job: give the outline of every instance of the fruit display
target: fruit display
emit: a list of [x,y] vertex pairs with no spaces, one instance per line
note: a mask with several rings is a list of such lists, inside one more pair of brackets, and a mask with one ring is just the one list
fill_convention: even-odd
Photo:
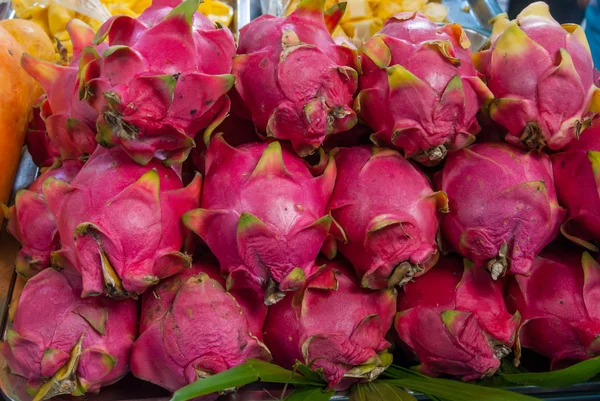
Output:
[[2,92],[10,107],[0,110],[0,147],[10,157],[0,159],[1,183],[11,184],[23,139],[39,173],[26,189],[18,181],[13,201],[3,192],[0,205],[9,233],[19,242],[10,309],[0,350],[0,388],[16,401],[41,401],[62,395],[115,397],[115,389],[132,390],[131,399],[146,399],[137,391],[146,385],[155,399],[172,392],[172,401],[213,400],[258,380],[280,387],[258,386],[274,399],[327,401],[337,392],[349,392],[351,401],[412,400],[411,391],[441,401],[489,400],[532,401],[536,399],[501,387],[568,386],[600,375],[600,323],[596,311],[596,282],[600,276],[598,87],[586,37],[576,25],[559,26],[541,1],[530,5],[513,21],[496,15],[490,45],[474,54],[464,30],[458,23],[436,24],[420,12],[427,2],[398,1],[406,12],[395,13],[361,47],[334,41],[335,32],[356,16],[358,2],[330,4],[324,0],[302,0],[288,16],[263,15],[236,32],[198,12],[200,0],[155,0],[142,10],[111,17],[95,28],[77,17],[64,22],[72,47],[69,61],[53,59],[41,36],[16,40],[10,34],[36,30],[30,22],[0,25],[0,74],[11,91]]
[[[97,30],[105,19],[111,15],[127,15],[134,18],[138,17],[143,11],[151,5],[151,0],[88,0],[84,1],[76,0],[13,0],[12,4],[17,18],[30,21],[42,29],[46,35],[46,39],[50,39],[57,44],[52,49],[53,59],[58,60],[68,61],[73,51],[73,44],[66,26],[71,19],[79,19]],[[211,21],[227,26],[231,25],[234,11],[231,6],[218,0],[206,0],[198,6],[198,11],[207,16]]]

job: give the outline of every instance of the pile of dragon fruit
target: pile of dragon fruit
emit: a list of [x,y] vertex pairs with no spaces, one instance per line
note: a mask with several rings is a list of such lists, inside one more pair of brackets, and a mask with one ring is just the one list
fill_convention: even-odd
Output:
[[197,12],[198,0],[158,0],[137,19],[123,15],[111,18],[96,33],[76,19],[68,25],[75,55],[69,65],[56,65],[24,56],[22,66],[45,88],[27,137],[28,150],[43,172],[29,189],[18,192],[14,206],[5,209],[10,231],[22,244],[15,269],[28,279],[5,340],[0,347],[12,373],[26,378],[29,392],[39,400],[62,394],[83,395],[115,382],[128,373],[172,391],[243,363],[250,358],[270,361],[290,369],[298,360],[320,373],[332,389],[375,379],[396,359],[428,375],[474,380],[494,375],[504,357],[524,364],[524,347],[549,359],[553,370],[600,354],[600,265],[595,259],[600,238],[600,124],[593,126],[600,109],[600,94],[587,40],[580,26],[557,24],[545,3],[532,3],[514,21],[501,14],[494,19],[492,37],[484,50],[472,54],[467,36],[459,24],[437,25],[418,13],[399,13],[358,50],[348,43],[336,43],[330,35],[344,13],[343,4],[323,12],[324,0],[304,0],[289,17],[262,16],[241,29],[237,45],[231,32]]

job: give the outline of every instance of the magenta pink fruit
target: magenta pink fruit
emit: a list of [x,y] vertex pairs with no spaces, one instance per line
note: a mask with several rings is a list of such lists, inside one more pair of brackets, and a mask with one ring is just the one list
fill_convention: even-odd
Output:
[[547,3],[535,2],[527,7],[511,22],[505,13],[494,18],[490,47],[474,56],[476,66],[484,75],[488,86],[496,99],[490,106],[491,117],[507,129],[506,140],[514,144],[522,143],[527,147],[538,150],[546,146],[553,150],[558,150],[577,137],[600,109],[600,91],[594,84],[594,68],[589,46],[583,29],[575,24],[560,24],[551,17]]
[[508,271],[515,274],[528,275],[534,257],[551,241],[556,237],[566,213],[558,204],[555,189],[550,158],[543,153],[527,152],[504,143],[485,143],[471,146],[449,156],[442,172],[436,176],[440,188],[448,194],[450,211],[442,220],[442,227],[445,237],[453,248],[466,258],[473,261],[479,266],[485,265],[491,272],[493,278],[497,278]]
[[328,29],[336,26],[343,13],[340,7],[333,8],[324,18],[323,11],[325,0],[303,0],[294,12],[287,17],[261,16],[241,29],[237,56],[234,60],[233,73],[236,78],[236,88],[258,130],[267,136],[282,140],[290,140],[295,151],[302,156],[308,155],[321,145],[327,136],[348,130],[356,124],[357,118],[351,106],[358,81],[356,52],[347,47],[335,44]]
[[432,376],[447,375],[458,376],[467,381],[492,376],[500,366],[500,359],[508,354],[514,342],[520,319],[519,314],[509,315],[503,297],[504,286],[502,281],[493,281],[485,271],[474,266],[471,262],[462,260],[458,257],[450,256],[441,258],[433,270],[418,280],[405,286],[398,298],[398,312],[395,322],[396,331],[401,341],[420,362],[417,370]]
[[265,302],[275,303],[283,296],[282,292],[298,290],[316,270],[315,259],[329,231],[332,218],[324,212],[333,187],[336,175],[335,163],[331,159],[321,176],[313,177],[303,160],[277,142],[247,144],[236,148],[230,147],[220,135],[211,140],[206,156],[206,173],[201,208],[187,213],[183,218],[184,224],[204,240],[219,260],[222,272],[228,275],[227,289],[241,288],[266,289]]
[[30,277],[50,266],[51,253],[60,247],[60,241],[54,217],[48,207],[42,193],[42,184],[50,177],[70,183],[83,166],[83,162],[76,160],[66,160],[62,162],[57,162],[37,178],[28,189],[18,191],[15,200],[15,205],[9,209],[1,205],[5,215],[9,219],[8,230],[21,244],[21,248],[18,254],[15,267],[17,272],[26,277]]
[[361,286],[375,289],[384,288],[398,284],[403,284],[420,275],[434,265],[439,256],[436,239],[439,225],[438,211],[447,212],[447,198],[444,192],[433,192],[426,176],[396,151],[368,146],[350,148],[340,148],[335,155],[338,174],[328,209],[336,224],[332,225],[333,237],[329,237],[324,250],[327,256],[331,258],[335,256],[337,249],[352,263],[361,281]]
[[[183,271],[159,284],[153,292],[144,294],[140,327],[141,334],[134,346],[131,358],[131,369],[135,376],[174,391],[185,385],[244,363],[249,358],[271,361],[271,354],[261,341],[262,327],[266,313],[266,308],[255,292],[253,299],[245,298],[239,303],[240,298],[223,290],[224,281],[219,275],[218,268],[205,263],[201,263]],[[254,310],[248,309],[246,305],[253,305]]]
[[8,363],[11,372],[28,379],[28,392],[34,394],[36,401],[63,394],[82,395],[87,392],[96,392],[102,387],[116,382],[128,372],[129,357],[137,331],[137,306],[133,300],[116,301],[103,297],[79,298],[82,290],[80,278],[76,273],[68,271],[60,273],[52,269],[46,269],[27,282],[21,295],[12,328],[8,330],[6,342],[0,343],[0,350]]
[[384,338],[391,326],[396,308],[396,289],[386,289],[376,291],[360,288],[358,281],[352,273],[350,268],[340,262],[326,262],[327,266],[308,281],[306,287],[277,304],[270,307],[264,329],[265,342],[271,351],[275,362],[290,370],[297,360],[322,373],[330,388],[345,389],[355,382],[373,380],[391,364],[392,356],[387,351],[391,344]]
[[180,252],[184,240],[180,219],[183,214],[199,205],[202,178],[198,175],[185,189],[177,172],[154,159],[146,166],[137,165],[120,147],[108,149],[98,147],[80,172],[70,184],[51,178],[44,182],[43,194],[56,220],[63,248],[52,255],[53,264],[76,269],[83,278],[83,297],[105,293],[110,296],[136,296],[161,279],[191,265],[191,257]]
[[[21,62],[23,69],[27,72],[44,88],[46,95],[40,106],[40,115],[44,122],[48,137],[47,150],[49,157],[54,157],[58,153],[62,159],[70,159],[86,157],[93,152],[97,144],[95,139],[97,112],[84,101],[79,100],[77,93],[78,89],[78,63],[87,56],[82,48],[92,44],[94,32],[87,24],[77,19],[73,19],[66,25],[73,45],[73,59],[68,67],[37,59],[27,54],[23,55]],[[39,127],[32,133],[28,134],[28,144],[32,145],[32,155],[43,151],[45,142]],[[97,50],[103,50],[101,45]]]
[[101,26],[93,40],[97,44],[108,38],[109,48],[100,54],[88,48],[87,59],[80,69],[80,97],[86,99],[98,112],[98,141],[105,146],[122,145],[131,157],[141,164],[146,164],[154,157],[171,162],[183,162],[187,157],[190,149],[195,146],[193,138],[199,130],[206,128],[207,137],[229,111],[230,102],[226,95],[235,80],[230,74],[235,48],[232,33],[225,27],[217,26],[197,11],[199,0],[185,0],[181,3],[169,0],[155,0],[137,19],[123,15],[112,17]]
[[599,248],[593,242],[600,240],[600,125],[595,124],[590,128],[586,130],[579,141],[572,141],[562,152],[552,156],[555,182],[559,201],[568,211],[567,218],[561,228],[561,232],[569,239],[597,253]]
[[548,248],[534,260],[530,277],[516,276],[510,288],[507,303],[512,310],[518,310],[522,317],[522,325],[519,332],[516,350],[518,363],[521,347],[529,348],[551,359],[553,368],[560,368],[575,361],[583,360],[600,355],[600,309],[596,303],[600,294],[600,265],[586,252],[582,254],[574,248],[560,247],[556,245]]
[[[51,140],[46,130],[46,125],[41,115],[51,115],[52,113],[46,100],[46,94],[37,99],[37,101],[32,110],[32,118],[28,126],[26,134],[26,141],[27,149],[31,156],[34,163],[39,167],[48,167],[52,166],[57,158],[60,158],[60,150],[57,142]],[[47,110],[42,111],[42,107]]]
[[473,142],[480,129],[475,116],[484,103],[494,97],[480,78],[471,60],[470,42],[459,24],[450,24],[440,27],[420,13],[400,13],[389,19],[381,31],[370,39],[363,47],[361,61],[363,73],[360,78],[360,91],[355,103],[355,108],[365,122],[376,131],[371,137],[372,141],[379,146],[393,146],[402,150],[406,157],[413,158],[424,164],[436,164],[445,157],[447,152],[465,147]]

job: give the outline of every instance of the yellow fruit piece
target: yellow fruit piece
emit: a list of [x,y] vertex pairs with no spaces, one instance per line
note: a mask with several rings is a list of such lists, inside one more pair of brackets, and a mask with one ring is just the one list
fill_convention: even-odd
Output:
[[198,11],[207,16],[211,21],[220,23],[226,26],[229,26],[232,20],[233,16],[233,8],[226,4],[220,1],[212,0],[206,0],[198,6]]
[[[55,54],[56,50],[52,42],[44,30],[38,25],[32,21],[21,19],[12,19],[10,20],[4,20],[0,21],[0,26],[10,33],[22,47],[25,52],[37,58],[51,62],[55,62]],[[44,93],[40,85],[35,83],[33,99],[36,99]]]
[[370,37],[380,30],[383,26],[383,22],[376,18],[371,18],[369,19],[355,20],[347,22],[342,24],[342,28],[343,28],[348,37],[352,38],[354,43],[363,43],[367,41]]
[[374,16],[382,21],[386,21],[395,14],[405,11],[399,3],[392,1],[382,1],[376,6]]
[[129,5],[134,13],[140,14],[147,8],[151,5],[151,0],[135,0],[131,2],[130,1]]
[[426,5],[428,1],[426,0],[397,0],[398,3],[404,12],[415,12],[419,11]]
[[70,10],[58,4],[53,2],[48,7],[48,17],[50,32],[52,36],[56,36],[60,32],[64,31],[67,23],[72,19],[76,17],[76,12]]
[[431,2],[426,4],[421,8],[421,12],[430,19],[435,22],[443,22],[447,20],[448,10],[446,6],[439,3],[435,3]]
[[342,22],[348,21],[352,19],[368,19],[372,18],[373,14],[371,9],[366,0],[348,0],[347,3],[346,10],[342,19]]

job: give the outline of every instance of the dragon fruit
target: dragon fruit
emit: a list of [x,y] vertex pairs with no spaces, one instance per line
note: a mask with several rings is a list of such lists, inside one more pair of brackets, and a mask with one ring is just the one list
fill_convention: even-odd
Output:
[[227,28],[213,23],[206,17],[196,11],[200,0],[184,0],[180,5],[178,0],[156,0],[137,19],[123,15],[115,16],[106,21],[98,30],[94,41],[97,45],[108,38],[109,48],[101,54],[88,47],[87,59],[80,69],[79,96],[87,100],[99,113],[97,123],[98,133],[97,140],[104,146],[121,145],[134,160],[141,164],[147,164],[154,156],[168,163],[184,161],[195,144],[193,137],[204,127],[207,137],[229,112],[230,102],[226,94],[233,85],[235,79],[230,74],[235,48],[232,34]]
[[143,298],[140,328],[141,335],[134,345],[131,357],[131,370],[136,377],[154,383],[172,391],[195,381],[223,371],[243,363],[249,358],[271,361],[271,355],[261,340],[262,327],[266,314],[266,307],[255,292],[252,298],[248,292],[243,298],[224,291],[224,279],[219,276],[218,268],[206,263],[198,263],[159,284],[152,293],[148,291]]
[[296,291],[317,269],[315,259],[329,231],[332,218],[324,212],[332,190],[336,175],[336,167],[332,158],[321,176],[313,177],[303,160],[277,142],[248,144],[235,148],[226,143],[222,136],[218,135],[211,140],[206,156],[206,171],[201,208],[186,213],[183,218],[184,224],[202,238],[219,260],[222,272],[228,276],[227,289],[243,288],[264,289],[265,301],[269,305],[281,299],[286,291]]
[[302,156],[310,154],[323,143],[326,137],[352,128],[357,122],[357,117],[351,107],[358,80],[356,52],[348,47],[335,44],[330,34],[343,15],[343,6],[335,7],[324,16],[322,11],[326,0],[303,0],[293,13],[286,17],[275,17],[271,15],[264,15],[254,20],[240,30],[238,53],[233,62],[233,73],[236,78],[236,88],[258,130],[268,137],[290,141],[295,151]]
[[495,280],[508,270],[513,274],[529,275],[533,259],[557,234],[567,212],[557,203],[550,158],[543,153],[527,152],[504,143],[477,144],[450,155],[442,171],[436,177],[439,187],[448,194],[450,212],[442,219],[442,229],[445,237],[453,248],[464,257],[475,262],[479,266],[485,265]]
[[446,375],[458,376],[467,381],[492,376],[500,366],[500,359],[509,354],[514,343],[520,319],[518,312],[511,316],[504,301],[504,283],[500,281],[493,281],[483,269],[476,268],[471,262],[465,260],[463,270],[463,261],[456,255],[441,258],[433,270],[418,280],[405,286],[398,298],[398,310],[394,326],[401,342],[420,362],[418,370],[425,374],[433,376]]
[[559,201],[568,211],[567,218],[561,228],[562,233],[571,240],[595,252],[599,251],[598,246],[591,243],[600,240],[600,125],[594,123],[594,126],[586,130],[579,141],[573,141],[559,153],[552,156],[555,182]]
[[297,360],[320,372],[331,388],[344,389],[357,382],[373,380],[391,364],[392,356],[387,351],[391,344],[384,337],[391,327],[396,309],[396,290],[387,288],[375,291],[361,288],[350,267],[340,262],[326,262],[326,267],[308,281],[305,288],[270,307],[264,327],[264,340],[272,353],[274,362],[290,370]]
[[21,244],[21,248],[18,254],[15,267],[17,272],[26,277],[30,277],[49,267],[51,253],[60,247],[60,241],[54,217],[44,199],[42,192],[42,185],[49,176],[69,184],[84,165],[80,160],[66,160],[61,163],[59,162],[47,170],[34,181],[28,189],[18,191],[15,200],[15,205],[9,209],[2,205],[3,212],[9,220],[8,230]]
[[433,192],[426,176],[396,151],[368,146],[350,148],[340,148],[335,155],[338,174],[328,209],[336,224],[332,225],[332,236],[328,237],[324,251],[329,258],[333,258],[338,250],[353,264],[363,287],[378,289],[405,283],[422,274],[435,264],[439,256],[436,240],[439,224],[438,211],[447,212],[447,198],[444,192]]
[[[44,124],[48,138],[43,134],[44,128],[37,125],[33,127],[35,131],[28,134],[28,144],[31,148],[31,153],[36,155],[42,152],[48,152],[48,158],[59,156],[63,159],[85,158],[92,153],[97,145],[95,138],[97,112],[84,101],[78,99],[78,86],[77,79],[79,62],[86,57],[83,49],[92,43],[95,31],[81,20],[73,19],[67,25],[67,30],[73,44],[73,59],[69,65],[64,66],[37,59],[27,54],[22,55],[21,64],[23,69],[37,81],[44,89],[46,94],[39,107],[39,112]],[[40,159],[36,162],[42,163]]]
[[446,156],[447,152],[465,147],[473,142],[480,129],[475,116],[483,104],[494,97],[480,78],[471,60],[470,42],[459,24],[448,24],[440,27],[420,13],[399,13],[389,19],[381,31],[370,39],[362,48],[361,64],[363,73],[359,82],[359,92],[355,104],[355,108],[363,120],[376,131],[371,137],[372,141],[379,146],[391,146],[401,149],[406,157],[411,158],[428,165],[436,164]]
[[68,271],[58,272],[53,269],[46,269],[27,282],[21,295],[12,326],[7,333],[5,342],[0,343],[0,350],[7,362],[11,372],[28,379],[28,393],[35,394],[34,401],[38,401],[62,394],[82,395],[87,392],[96,392],[102,387],[116,382],[128,372],[128,362],[137,331],[137,306],[134,300],[115,301],[104,297],[80,298],[82,288],[80,277],[74,272]]
[[511,22],[505,13],[494,18],[490,47],[474,55],[475,64],[484,75],[488,86],[496,98],[490,105],[491,118],[508,129],[506,141],[538,150],[546,146],[553,150],[561,149],[584,130],[600,110],[600,91],[594,84],[594,68],[589,46],[583,29],[575,24],[560,24],[551,17],[547,3],[535,2],[527,7]]
[[113,297],[134,296],[143,292],[162,278],[167,277],[191,265],[191,258],[180,251],[183,241],[183,234],[180,218],[187,211],[199,206],[201,182],[199,174],[185,189],[176,170],[164,166],[157,160],[153,160],[146,167],[133,162],[121,147],[107,149],[99,146],[71,184],[50,177],[43,185],[43,194],[56,221],[63,248],[51,254],[53,264],[60,267],[73,268],[81,274],[83,281],[83,296],[106,294]]
[[600,287],[600,265],[586,252],[582,254],[577,249],[557,245],[553,247],[549,247],[534,260],[531,275],[527,277],[517,276],[510,285],[506,304],[513,310],[518,310],[522,318],[522,325],[518,334],[516,352],[518,364],[522,347],[531,349],[551,359],[553,368],[561,368],[575,361],[583,360],[600,355],[600,310],[596,304]]
[[56,141],[51,141],[46,130],[46,126],[41,114],[42,105],[49,106],[46,101],[47,97],[44,93],[37,101],[32,110],[32,118],[27,128],[26,137],[26,141],[27,149],[31,156],[34,163],[39,167],[43,168],[52,166],[57,158],[60,158],[60,150]]

